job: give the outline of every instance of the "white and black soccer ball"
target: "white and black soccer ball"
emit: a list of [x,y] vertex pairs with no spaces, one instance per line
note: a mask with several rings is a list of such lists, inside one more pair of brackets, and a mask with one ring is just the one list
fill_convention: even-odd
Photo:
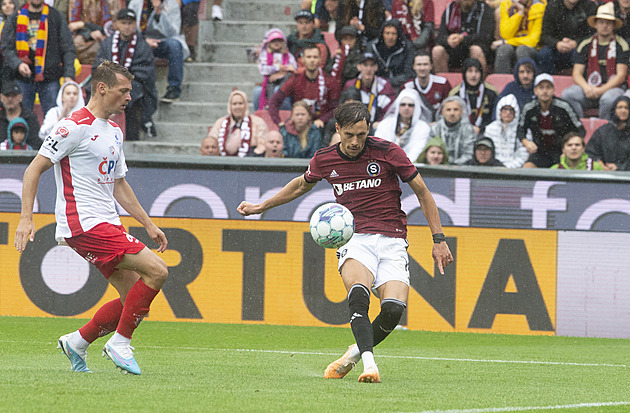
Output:
[[345,207],[337,203],[328,203],[321,206],[315,210],[310,219],[310,232],[315,242],[319,245],[325,248],[332,248],[336,249],[344,245],[350,240],[354,233],[354,218],[351,212]]

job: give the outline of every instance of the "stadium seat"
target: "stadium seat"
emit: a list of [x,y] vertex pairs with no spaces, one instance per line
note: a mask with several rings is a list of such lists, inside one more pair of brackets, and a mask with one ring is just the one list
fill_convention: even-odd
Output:
[[33,113],[36,115],[40,125],[42,124],[44,119],[44,115],[41,104],[37,103],[33,105]]
[[[269,130],[273,130],[278,131],[279,129],[273,121],[270,116],[268,110],[258,110],[253,114],[260,117],[267,123]],[[291,111],[285,110],[280,110],[279,112],[280,118],[282,122],[286,122],[290,115]]]
[[324,32],[323,34],[327,47],[329,48],[331,57],[335,55],[335,53],[339,48],[340,47],[338,42],[335,37],[335,33]]
[[585,128],[586,132],[585,139],[585,144],[590,139],[594,131],[600,127],[608,122],[608,121],[600,118],[596,118],[582,118],[580,119]]
[[81,65],[81,70],[79,74],[75,77],[75,82],[81,85],[83,81],[87,81],[87,80],[91,75],[92,67],[91,65],[87,65],[83,64],[85,65]]
[[486,81],[493,85],[497,90],[500,93],[505,87],[509,82],[514,81],[514,76],[511,74],[492,74],[486,77]]
[[572,77],[570,76],[555,75],[553,76],[555,88],[555,96],[560,97],[561,97],[562,91],[574,84]]
[[445,72],[436,74],[439,76],[445,77],[448,80],[452,87],[454,87],[459,84],[462,83],[462,74],[460,71],[459,73],[455,72]]

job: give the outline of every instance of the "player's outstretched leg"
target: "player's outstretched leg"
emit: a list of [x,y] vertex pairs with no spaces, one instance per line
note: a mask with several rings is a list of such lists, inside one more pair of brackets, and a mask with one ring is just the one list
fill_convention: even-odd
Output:
[[374,340],[374,346],[378,345],[381,342],[395,329],[399,322],[406,307],[406,303],[404,301],[392,298],[387,298],[381,301],[381,311],[372,323]]
[[324,378],[329,379],[340,379],[344,377],[348,373],[349,373],[356,364],[360,359],[360,355],[357,344],[352,344],[344,354],[342,357],[331,363],[327,367],[324,374]]
[[106,335],[114,331],[119,321],[122,312],[123,306],[120,299],[116,299],[102,305],[91,320],[77,331],[64,335],[58,339],[58,348],[61,348],[63,353],[67,356],[71,363],[72,370],[76,372],[91,372],[86,364],[87,350],[90,344],[98,338]]
[[370,291],[365,285],[359,284],[355,284],[349,289],[348,299],[351,317],[351,326],[364,366],[364,371],[359,378],[359,382],[375,383],[380,382],[380,376],[373,355],[373,345],[374,341],[373,330],[368,314],[370,298]]

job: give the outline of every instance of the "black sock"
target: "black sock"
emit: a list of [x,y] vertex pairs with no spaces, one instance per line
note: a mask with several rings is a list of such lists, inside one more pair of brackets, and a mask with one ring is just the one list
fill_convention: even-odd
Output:
[[384,299],[381,304],[381,312],[374,320],[372,324],[374,341],[373,345],[376,346],[388,336],[395,328],[398,324],[407,305],[403,301],[395,299]]
[[373,344],[374,340],[372,327],[369,319],[368,312],[370,300],[370,293],[367,287],[361,284],[356,284],[351,287],[348,297],[351,319],[351,325],[352,331],[361,354],[366,351],[373,352]]

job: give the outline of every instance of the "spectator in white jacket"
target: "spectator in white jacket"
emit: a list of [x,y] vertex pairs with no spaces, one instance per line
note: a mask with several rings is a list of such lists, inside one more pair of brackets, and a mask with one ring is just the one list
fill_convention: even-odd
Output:
[[496,120],[489,124],[485,129],[484,136],[491,139],[495,145],[495,158],[504,164],[507,168],[521,168],[528,158],[528,152],[517,137],[516,134],[520,112],[518,101],[514,95],[510,94],[505,96],[498,101],[496,107]]
[[57,105],[49,110],[46,114],[39,132],[40,139],[44,140],[53,129],[56,124],[61,120],[67,117],[75,111],[85,106],[85,104],[82,91],[79,85],[73,81],[65,81],[61,87],[57,95],[56,103]]

